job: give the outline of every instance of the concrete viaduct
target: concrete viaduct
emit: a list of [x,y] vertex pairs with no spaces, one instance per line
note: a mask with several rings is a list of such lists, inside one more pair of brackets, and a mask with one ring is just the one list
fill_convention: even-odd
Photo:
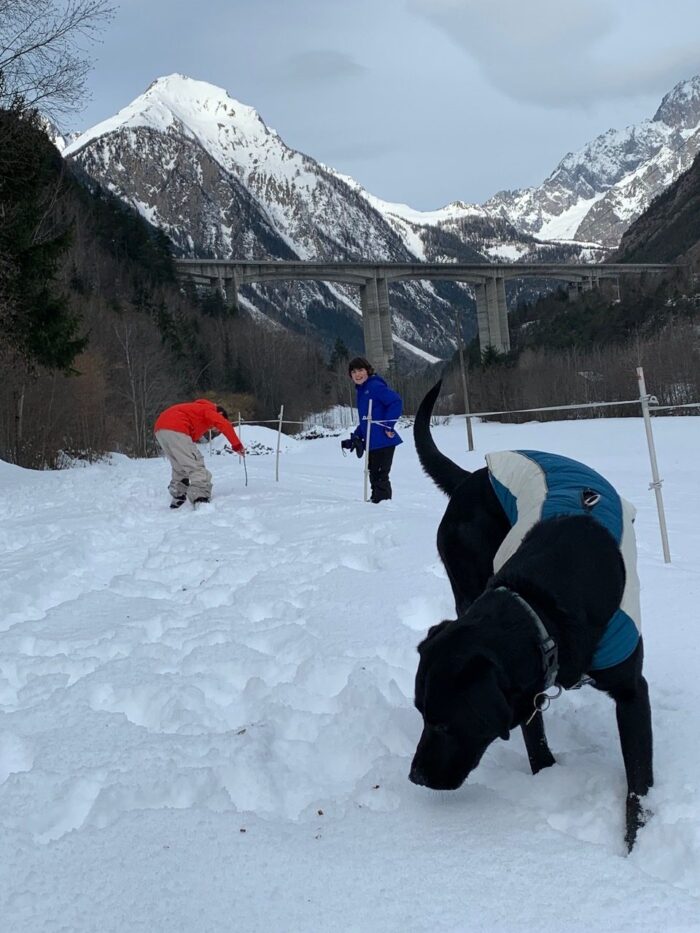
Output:
[[594,264],[552,263],[535,264],[497,263],[492,264],[331,262],[223,260],[216,259],[177,259],[175,263],[178,276],[219,289],[237,307],[239,289],[242,285],[259,282],[266,283],[279,280],[316,280],[342,283],[359,287],[366,355],[378,369],[385,370],[394,358],[388,284],[400,280],[447,280],[471,284],[475,292],[479,341],[482,349],[490,346],[504,353],[510,349],[505,284],[506,279],[523,278],[549,278],[565,281],[571,294],[598,288],[603,279],[619,280],[621,276],[657,274],[675,267],[669,264]]

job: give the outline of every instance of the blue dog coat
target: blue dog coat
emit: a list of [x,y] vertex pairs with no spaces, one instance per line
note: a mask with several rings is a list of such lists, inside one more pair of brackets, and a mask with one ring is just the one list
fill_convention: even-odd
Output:
[[[636,568],[636,546],[633,524],[636,508],[619,496],[610,483],[590,467],[571,459],[555,454],[524,450],[495,452],[485,455],[492,486],[511,524],[511,529],[494,558],[495,572],[515,553],[527,532],[540,520],[563,515],[589,514],[609,531],[620,548],[626,572],[626,583],[620,606],[610,620],[594,654],[591,670],[609,668],[626,660],[634,651],[640,638],[641,618],[639,595],[639,581]],[[584,496],[590,505],[584,504]]]

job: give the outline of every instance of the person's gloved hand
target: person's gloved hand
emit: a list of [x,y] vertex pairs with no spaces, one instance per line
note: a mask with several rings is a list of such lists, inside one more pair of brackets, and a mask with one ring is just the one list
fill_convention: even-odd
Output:
[[351,449],[354,450],[359,460],[363,456],[365,448],[364,442],[360,436],[356,435],[352,435],[351,444]]
[[364,443],[359,436],[355,434],[351,434],[350,438],[341,441],[341,448],[344,450],[354,450],[358,458],[362,458],[364,451]]

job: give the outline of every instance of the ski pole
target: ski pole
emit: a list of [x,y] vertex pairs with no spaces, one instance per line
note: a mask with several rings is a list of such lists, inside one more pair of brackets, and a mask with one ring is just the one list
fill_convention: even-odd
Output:
[[363,497],[365,502],[368,501],[368,493],[369,463],[370,441],[372,421],[372,410],[373,400],[369,398],[368,411],[366,422],[366,442],[365,451],[364,474],[364,478]]

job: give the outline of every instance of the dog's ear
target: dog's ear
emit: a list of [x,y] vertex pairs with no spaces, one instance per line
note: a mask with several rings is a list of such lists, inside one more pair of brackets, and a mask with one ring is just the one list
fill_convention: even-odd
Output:
[[479,654],[466,658],[461,676],[470,692],[476,694],[480,719],[487,731],[491,734],[495,733],[503,740],[509,740],[513,717],[513,712],[505,696],[502,685],[502,671],[496,659],[487,655]]
[[430,627],[426,636],[419,644],[416,648],[420,654],[425,645],[438,634],[454,620],[444,620],[439,623]]

